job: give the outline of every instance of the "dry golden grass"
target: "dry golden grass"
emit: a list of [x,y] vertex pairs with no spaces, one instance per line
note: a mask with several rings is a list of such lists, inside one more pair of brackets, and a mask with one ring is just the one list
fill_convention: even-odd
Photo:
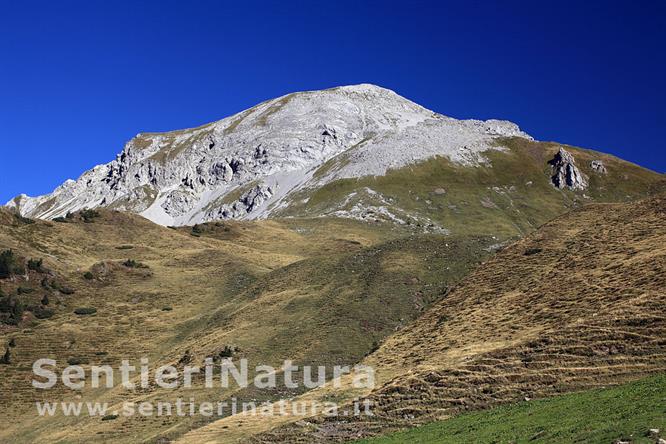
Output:
[[[352,364],[364,358],[374,343],[414,319],[441,294],[441,285],[451,285],[485,254],[483,249],[492,239],[417,238],[390,225],[372,225],[346,220],[327,219],[213,223],[191,228],[173,229],[157,226],[137,216],[106,210],[90,224],[82,221],[18,223],[13,215],[0,210],[0,249],[12,248],[26,258],[41,258],[54,276],[76,292],[70,295],[42,288],[37,274],[0,282],[5,293],[15,292],[17,286],[35,287],[34,298],[48,292],[55,314],[51,319],[36,320],[28,315],[20,326],[1,326],[0,346],[14,338],[11,365],[0,365],[0,394],[2,401],[0,441],[25,442],[152,442],[161,438],[176,438],[206,424],[196,417],[135,417],[104,421],[94,417],[36,417],[34,400],[108,401],[112,411],[125,401],[189,399],[210,400],[211,394],[197,378],[193,388],[168,391],[155,387],[129,392],[121,388],[72,391],[59,384],[58,389],[42,391],[31,388],[32,364],[37,358],[55,358],[61,371],[69,358],[85,358],[90,364],[118,366],[123,358],[137,363],[141,356],[149,357],[152,367],[177,362],[187,352],[197,366],[225,345],[236,345],[251,364],[277,364],[288,358],[303,363],[316,362],[322,365]],[[231,389],[215,393],[215,402],[234,395],[247,398],[262,396],[273,398],[280,394],[258,394],[248,390]],[[76,307],[94,307],[98,312],[84,317],[73,313]],[[144,264],[149,268],[132,268],[121,265],[129,258]],[[445,263],[451,269],[443,275],[439,270]],[[89,270],[94,277],[90,281],[82,276]]]
[[[484,409],[494,405],[617,384],[666,370],[666,195],[630,204],[593,204],[560,217],[495,256],[473,272],[423,316],[387,340],[379,350],[363,362],[376,367],[380,388],[365,394],[374,404],[374,417],[348,421],[314,418],[274,429],[254,437],[255,442],[328,442],[373,435],[449,417],[464,411]],[[228,442],[221,433],[207,437],[209,442]]]

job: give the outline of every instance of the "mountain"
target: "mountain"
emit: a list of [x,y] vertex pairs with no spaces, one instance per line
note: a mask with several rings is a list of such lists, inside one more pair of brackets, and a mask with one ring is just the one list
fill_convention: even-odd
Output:
[[[191,225],[213,220],[333,216],[410,225],[421,231],[445,233],[466,228],[482,219],[495,219],[499,234],[517,235],[528,231],[579,202],[591,199],[614,200],[640,196],[658,175],[615,158],[567,147],[567,156],[560,166],[548,165],[563,145],[538,143],[512,123],[505,121],[456,120],[428,110],[389,90],[372,85],[364,84],[325,90],[295,93],[268,101],[223,120],[192,129],[162,133],[141,133],[131,140],[113,162],[90,169],[75,181],[69,180],[50,194],[33,198],[22,195],[7,203],[25,217],[53,219],[84,208],[100,207],[135,212],[159,224],[172,226]],[[570,185],[565,176],[579,172]]]
[[[664,370],[662,296],[664,269],[663,176],[606,154],[552,142],[537,142],[506,121],[460,121],[433,113],[385,89],[368,84],[288,95],[201,128],[160,134],[142,134],[130,141],[117,159],[59,187],[53,194],[35,198],[19,196],[0,210],[0,348],[0,442],[141,442],[336,441],[377,434],[508,402],[627,381]],[[206,358],[229,357],[279,367],[285,360],[327,367],[368,363],[377,368],[378,389],[371,391],[348,390],[348,378],[338,387],[263,390],[235,387],[210,392],[196,376],[192,388],[166,389],[155,385],[135,390],[99,388],[38,390],[31,386],[33,361],[47,356],[56,360],[58,371],[75,361],[85,367],[149,358],[151,370],[164,365],[203,365]],[[219,401],[334,400],[343,404],[360,395],[378,402],[374,420],[344,422],[317,418],[222,416],[66,416],[35,416],[35,401],[100,401],[117,411],[124,402],[210,400]]]

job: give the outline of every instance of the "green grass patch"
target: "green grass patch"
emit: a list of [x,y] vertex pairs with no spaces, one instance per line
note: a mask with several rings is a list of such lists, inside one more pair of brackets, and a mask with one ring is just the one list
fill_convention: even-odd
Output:
[[[589,179],[590,187],[584,191],[559,190],[552,185],[550,179],[552,172],[548,162],[562,145],[548,142],[535,142],[519,138],[509,138],[496,141],[501,150],[489,150],[483,154],[489,162],[473,167],[455,164],[444,157],[438,157],[390,171],[386,175],[335,180],[315,190],[308,190],[294,197],[290,206],[280,215],[289,216],[319,215],[333,209],[349,209],[361,199],[364,205],[386,206],[389,211],[399,215],[401,211],[423,216],[456,234],[467,235],[491,234],[503,239],[524,235],[557,216],[585,203],[625,201],[645,196],[653,183],[661,178],[658,174],[608,155],[569,146],[565,146],[575,157],[578,167]],[[609,173],[601,175],[594,172],[589,165],[592,160],[602,160],[607,167]],[[322,166],[317,174],[324,175],[335,168],[340,159],[334,158]],[[382,199],[358,191],[367,188],[381,194]]]
[[649,429],[659,429],[664,437],[666,433],[666,374],[611,388],[594,390],[546,399],[504,406],[486,411],[464,414],[457,417],[384,437],[358,441],[357,444],[430,443],[526,443],[530,442],[545,443],[610,443],[620,440],[635,443],[655,443],[657,438],[649,436]]

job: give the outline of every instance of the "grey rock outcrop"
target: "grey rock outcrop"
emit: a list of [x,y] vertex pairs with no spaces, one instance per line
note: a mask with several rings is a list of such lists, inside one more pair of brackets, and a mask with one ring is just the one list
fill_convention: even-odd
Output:
[[587,188],[588,184],[586,178],[576,165],[575,160],[571,153],[562,148],[561,147],[553,159],[549,163],[553,166],[554,173],[552,177],[552,181],[555,186],[560,189],[583,190]]
[[243,194],[235,202],[231,203],[223,204],[219,207],[210,209],[205,215],[204,220],[227,219],[240,219],[244,218],[255,210],[265,202],[272,197],[274,193],[272,187],[261,184],[253,187]]
[[607,172],[606,168],[604,164],[601,160],[593,160],[590,164],[591,169],[596,172],[600,174],[606,174]]

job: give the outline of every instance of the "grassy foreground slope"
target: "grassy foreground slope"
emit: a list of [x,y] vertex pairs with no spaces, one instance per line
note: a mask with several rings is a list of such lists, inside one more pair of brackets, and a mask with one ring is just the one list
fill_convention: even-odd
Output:
[[496,241],[488,237],[417,236],[388,224],[371,225],[356,221],[327,219],[213,223],[190,228],[168,229],[131,214],[100,210],[98,215],[87,219],[80,215],[64,221],[29,221],[0,210],[0,250],[11,249],[24,265],[31,258],[43,259],[42,272],[28,270],[0,280],[0,287],[9,300],[22,303],[21,315],[0,326],[0,354],[10,348],[11,362],[0,365],[0,394],[2,401],[0,441],[23,442],[148,442],[175,438],[207,423],[203,417],[122,417],[102,422],[99,417],[36,417],[34,402],[38,400],[103,401],[115,408],[123,401],[169,401],[177,398],[218,401],[234,396],[242,400],[291,396],[301,393],[261,393],[235,388],[212,393],[203,389],[203,376],[195,379],[192,389],[165,390],[154,386],[144,390],[128,391],[121,388],[70,390],[59,384],[55,390],[39,391],[31,388],[32,364],[37,358],[54,358],[60,371],[72,361],[88,366],[106,364],[117,368],[123,358],[137,364],[140,357],[149,357],[152,369],[162,365],[202,365],[205,358],[233,348],[233,358],[246,358],[253,365],[266,364],[278,367],[287,358],[298,364],[353,365],[369,353],[381,340],[417,317],[489,253],[483,249]]
[[496,408],[486,411],[463,414],[449,420],[425,425],[414,429],[384,437],[356,441],[357,444],[387,444],[410,443],[419,444],[474,443],[549,443],[578,442],[606,444],[619,441],[653,444],[660,435],[649,432],[653,429],[659,430],[663,438],[666,434],[666,376],[661,375],[614,387],[564,395],[548,399],[525,402]]
[[[494,256],[462,280],[460,284],[415,322],[388,338],[377,351],[365,359],[364,363],[375,367],[379,387],[362,395],[372,402],[374,416],[349,419],[331,418],[313,418],[278,427],[255,437],[255,442],[334,442],[380,434],[528,398],[535,399],[623,383],[666,370],[666,292],[666,195],[662,194],[642,201],[623,204],[592,204],[557,218]],[[319,392],[328,397],[337,392],[330,388]]]

